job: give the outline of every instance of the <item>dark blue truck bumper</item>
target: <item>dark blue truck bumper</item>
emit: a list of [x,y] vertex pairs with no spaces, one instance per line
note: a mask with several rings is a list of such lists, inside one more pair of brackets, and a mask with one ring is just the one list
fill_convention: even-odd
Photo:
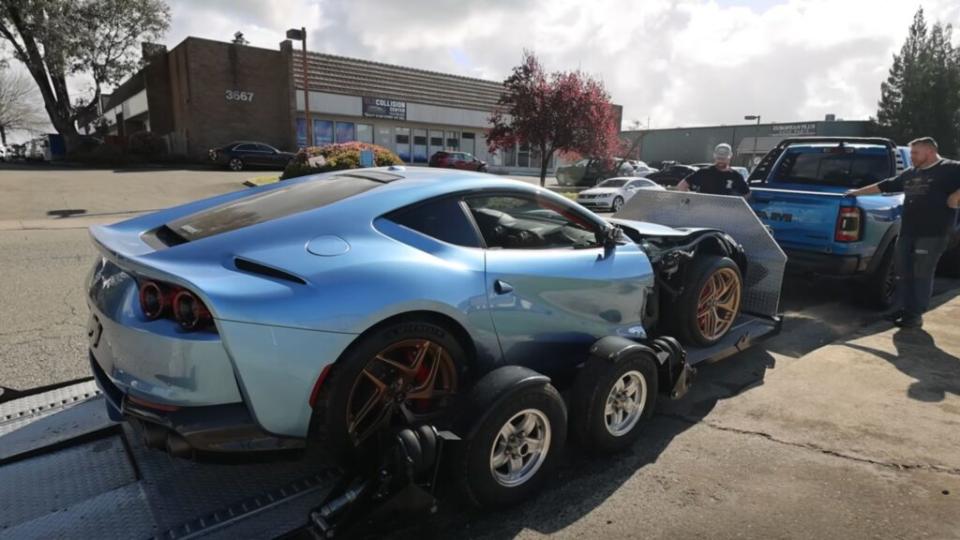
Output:
[[827,277],[854,277],[867,272],[870,265],[870,258],[856,255],[840,255],[785,249],[788,259],[787,271],[791,273],[808,274],[815,274]]

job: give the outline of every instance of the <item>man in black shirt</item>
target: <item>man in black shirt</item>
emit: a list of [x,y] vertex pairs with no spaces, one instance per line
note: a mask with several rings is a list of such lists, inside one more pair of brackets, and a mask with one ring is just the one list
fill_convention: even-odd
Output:
[[900,234],[897,240],[895,264],[899,280],[898,295],[901,310],[893,314],[895,325],[905,328],[918,328],[922,326],[922,315],[928,309],[932,292],[935,273],[939,260],[947,247],[957,219],[957,209],[960,205],[960,162],[944,159],[939,154],[936,142],[930,137],[913,140],[910,144],[913,167],[893,178],[862,188],[848,191],[845,195],[850,196],[903,192],[905,196]]
[[729,167],[734,153],[730,145],[724,143],[716,146],[714,153],[714,165],[694,172],[689,175],[676,186],[679,191],[692,191],[707,194],[745,196],[749,194],[749,188],[741,174]]

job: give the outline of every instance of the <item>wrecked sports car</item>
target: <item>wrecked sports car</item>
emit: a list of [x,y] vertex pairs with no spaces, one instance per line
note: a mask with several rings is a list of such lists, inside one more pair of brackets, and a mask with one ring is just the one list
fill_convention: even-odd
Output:
[[[138,424],[147,442],[181,456],[195,451],[244,452],[302,447],[310,438],[320,438],[341,452],[351,450],[389,423],[434,424],[479,377],[502,365],[520,365],[555,377],[582,364],[592,343],[607,335],[643,340],[662,334],[678,336],[685,344],[707,346],[725,337],[739,315],[747,262],[742,247],[720,229],[674,228],[629,220],[608,222],[559,195],[522,182],[462,171],[394,167],[330,173],[224,195],[90,230],[100,254],[88,282],[91,366],[114,416]],[[639,407],[619,409],[615,421],[634,425]]]

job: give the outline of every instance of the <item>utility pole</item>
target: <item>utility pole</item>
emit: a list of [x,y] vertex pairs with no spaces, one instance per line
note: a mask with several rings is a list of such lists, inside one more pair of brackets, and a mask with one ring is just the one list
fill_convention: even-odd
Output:
[[304,26],[299,29],[289,29],[286,34],[287,38],[293,40],[301,40],[302,44],[302,62],[304,93],[304,107],[306,128],[307,142],[306,146],[312,146],[314,143],[312,120],[310,117],[309,94],[308,64],[307,55],[307,32]]
[[754,138],[753,151],[751,155],[751,169],[756,165],[758,138],[759,127],[761,120],[761,115],[747,115],[743,118],[748,121],[752,120],[756,120],[755,128],[754,133]]

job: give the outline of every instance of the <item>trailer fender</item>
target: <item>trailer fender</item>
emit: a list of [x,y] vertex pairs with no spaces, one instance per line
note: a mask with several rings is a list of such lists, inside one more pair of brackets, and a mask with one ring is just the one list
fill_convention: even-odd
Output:
[[648,343],[642,343],[619,336],[608,336],[598,340],[591,346],[590,353],[591,357],[604,359],[615,363],[638,354],[654,359],[658,370],[658,385],[662,393],[667,393],[671,399],[678,399],[686,393],[695,374],[695,370],[687,364],[685,351],[676,339],[666,336],[658,338]]
[[476,429],[481,425],[482,421],[497,403],[514,395],[518,392],[528,388],[547,385],[551,382],[550,378],[533,370],[521,366],[511,365],[498,368],[484,375],[471,389],[466,395],[461,405],[460,412],[454,420],[454,432],[460,437],[466,439],[472,438]]

